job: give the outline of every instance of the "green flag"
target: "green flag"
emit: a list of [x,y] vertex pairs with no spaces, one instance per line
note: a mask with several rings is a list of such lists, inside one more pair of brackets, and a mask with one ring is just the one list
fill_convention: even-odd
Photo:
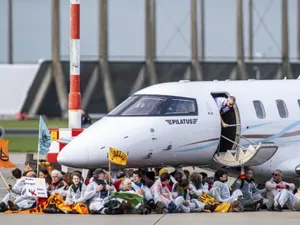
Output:
[[139,195],[128,192],[116,192],[112,193],[110,197],[113,198],[113,197],[116,198],[120,198],[125,200],[130,203],[133,208],[134,208],[140,203],[143,201],[143,197]]

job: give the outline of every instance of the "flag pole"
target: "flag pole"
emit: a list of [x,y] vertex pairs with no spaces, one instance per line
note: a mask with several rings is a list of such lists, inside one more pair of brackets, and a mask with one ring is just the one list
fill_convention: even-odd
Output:
[[37,177],[39,177],[39,167],[40,155],[38,150],[37,161]]
[[109,160],[109,185],[111,185],[111,162]]
[[39,156],[40,150],[40,145],[39,147],[40,143],[40,139],[41,133],[40,135],[41,131],[41,121],[42,117],[40,114],[39,125],[39,129],[38,144],[38,148],[37,152],[38,150],[37,159],[37,177],[39,177],[39,166],[40,154]]
[[9,186],[2,174],[0,171],[0,175],[3,181],[7,187],[8,191],[11,192],[12,192],[9,188]]
[[[111,176],[110,178],[111,174],[111,169],[110,154],[110,149],[109,147],[108,154],[108,163],[109,161],[108,168],[109,177],[108,175],[109,178],[109,182],[108,180],[109,186],[111,186]],[[108,191],[109,196],[110,195],[110,191]]]

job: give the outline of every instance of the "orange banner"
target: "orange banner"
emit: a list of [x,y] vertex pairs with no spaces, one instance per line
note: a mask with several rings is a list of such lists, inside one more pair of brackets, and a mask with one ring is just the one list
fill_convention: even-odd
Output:
[[8,144],[8,140],[0,140],[0,168],[14,168],[17,166],[9,160]]

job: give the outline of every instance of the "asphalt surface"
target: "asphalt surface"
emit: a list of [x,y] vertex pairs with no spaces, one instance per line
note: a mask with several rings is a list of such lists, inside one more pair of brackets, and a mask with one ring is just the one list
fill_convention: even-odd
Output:
[[300,216],[300,212],[270,212],[265,211],[261,212],[227,213],[195,213],[156,215],[157,214],[145,215],[112,215],[114,216],[106,215],[64,215],[60,214],[48,215],[25,215],[11,214],[9,215],[0,213],[0,221],[4,224],[12,224],[17,225],[25,222],[33,225],[37,225],[44,224],[42,225],[65,224],[79,225],[86,224],[103,224],[126,225],[181,225],[185,224],[192,225],[197,225],[201,224],[210,225],[227,225],[240,224],[245,225],[262,224],[283,225],[281,224],[290,225],[294,225],[299,224]]
[[37,136],[39,132],[39,130],[37,129],[17,129],[7,128],[9,129],[4,129],[4,133],[5,135],[14,136],[14,135],[17,136]]

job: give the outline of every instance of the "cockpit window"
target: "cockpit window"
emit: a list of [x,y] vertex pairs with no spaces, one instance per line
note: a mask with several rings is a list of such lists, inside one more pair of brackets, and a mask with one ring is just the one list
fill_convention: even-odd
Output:
[[191,113],[196,112],[195,106],[195,102],[193,100],[177,99],[172,99],[170,104],[168,108],[167,109],[165,114],[187,114]]
[[167,116],[190,115],[198,115],[198,111],[197,104],[196,100],[192,98],[179,97],[175,96],[148,95],[135,95],[130,97],[126,100],[120,105],[107,115],[110,116]]
[[155,97],[147,96],[143,96],[140,98],[134,103],[124,111],[120,114],[123,115],[127,116],[134,115],[156,115],[160,113],[160,105],[161,105],[168,99],[165,97]]
[[110,115],[117,115],[130,105],[132,103],[140,97],[138,96],[132,96],[128,98],[119,105],[108,114]]

